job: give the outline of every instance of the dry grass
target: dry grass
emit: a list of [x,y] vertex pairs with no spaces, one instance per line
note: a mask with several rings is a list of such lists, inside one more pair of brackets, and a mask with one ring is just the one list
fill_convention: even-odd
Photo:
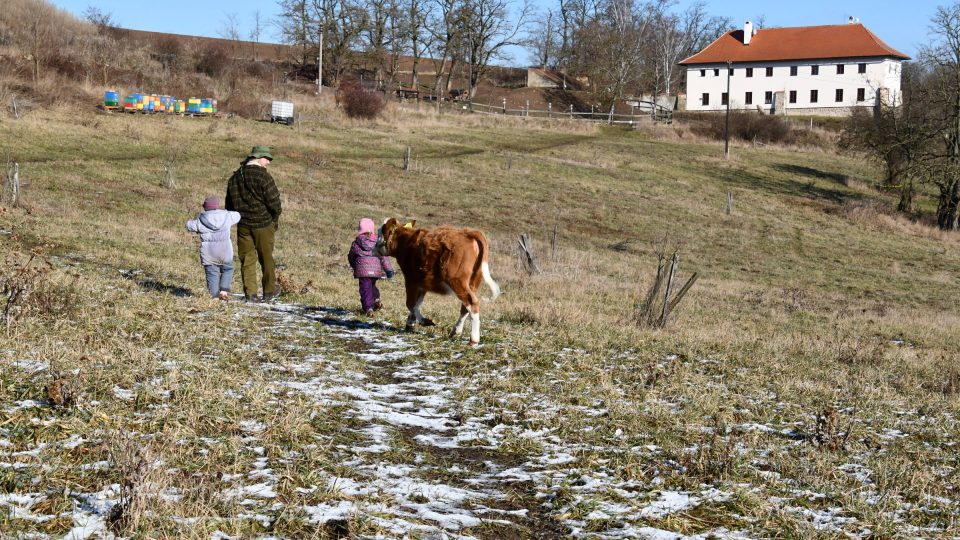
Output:
[[[284,205],[276,252],[294,304],[356,309],[359,301],[344,258],[358,217],[406,216],[429,226],[444,223],[481,227],[491,236],[493,273],[506,294],[484,308],[484,348],[463,354],[463,344],[444,341],[457,309],[449,299],[430,298],[424,310],[442,325],[414,337],[425,361],[439,361],[448,376],[471,382],[456,390],[460,416],[486,415],[519,431],[544,429],[576,447],[574,458],[583,471],[612,470],[620,479],[691,491],[713,486],[736,493],[728,500],[644,523],[690,534],[725,525],[760,535],[814,536],[812,520],[797,509],[840,508],[859,523],[837,529],[896,537],[915,527],[937,526],[942,534],[957,534],[955,487],[960,343],[955,291],[960,275],[959,238],[889,214],[886,200],[866,186],[837,179],[875,175],[864,163],[822,151],[737,147],[732,161],[721,160],[717,146],[678,135],[479,116],[443,115],[390,105],[381,119],[365,123],[346,120],[327,98],[297,105],[317,119],[294,128],[238,119],[166,118],[37,110],[18,121],[0,118],[0,153],[21,162],[23,208],[0,213],[1,242],[8,253],[26,253],[40,245],[50,278],[72,309],[37,309],[13,321],[2,339],[1,401],[49,400],[49,385],[64,378],[79,397],[71,407],[7,408],[0,415],[2,461],[27,463],[26,468],[0,468],[0,492],[46,493],[34,512],[52,516],[69,510],[73,493],[96,493],[115,485],[123,505],[111,526],[122,535],[208,538],[215,530],[246,537],[265,532],[257,520],[238,519],[245,506],[223,496],[224,475],[247,473],[258,459],[268,459],[277,477],[278,500],[290,506],[341,500],[338,492],[296,490],[322,484],[326,473],[351,474],[337,459],[336,448],[353,444],[355,420],[338,409],[271,386],[273,373],[295,373],[303,349],[342,363],[341,370],[369,370],[350,341],[291,333],[253,311],[207,299],[192,237],[182,229],[206,194],[223,192],[226,178],[252,144],[271,144]],[[655,269],[655,241],[665,234],[682,247],[681,272],[702,274],[666,331],[634,325],[631,312]],[[358,516],[341,525],[315,526],[285,511],[274,512],[271,533],[289,537],[384,534],[383,525]],[[600,502],[579,497],[577,479],[569,478],[551,494],[550,520],[580,520],[599,531],[611,524],[587,518]],[[384,460],[449,465],[450,456],[429,454],[399,435]],[[510,434],[491,459],[524,461],[543,451],[543,442]],[[2,515],[0,529],[61,535],[73,525],[65,518],[37,523]],[[384,282],[385,319],[398,324],[405,317],[401,284]],[[515,246],[520,233],[530,233],[543,274],[528,277]],[[180,145],[176,188],[164,188],[162,163],[173,144]],[[403,151],[409,144],[420,168],[401,171]],[[250,450],[250,419],[266,426],[255,434],[263,455]],[[32,457],[11,455],[41,445],[42,471]],[[870,470],[868,484],[858,481],[851,462]],[[516,493],[518,506],[537,509],[541,503]],[[734,214],[724,214],[727,191],[735,194]],[[555,253],[548,242],[557,223],[560,237]],[[84,438],[76,447],[61,444],[73,435]]]

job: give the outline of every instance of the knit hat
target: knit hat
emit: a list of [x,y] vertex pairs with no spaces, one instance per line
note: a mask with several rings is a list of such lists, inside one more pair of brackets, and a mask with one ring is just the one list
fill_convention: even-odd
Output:
[[247,157],[250,158],[266,158],[272,161],[274,159],[272,155],[268,146],[262,145],[255,145],[252,149]]
[[369,218],[364,218],[359,221],[358,232],[362,234],[363,233],[374,233],[375,229],[375,224],[373,220]]
[[219,198],[215,196],[209,196],[204,199],[203,206],[204,210],[209,210],[218,209],[222,206]]

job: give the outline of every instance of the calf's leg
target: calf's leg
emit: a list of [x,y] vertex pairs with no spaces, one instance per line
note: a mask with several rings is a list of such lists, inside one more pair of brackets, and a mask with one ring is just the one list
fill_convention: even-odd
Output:
[[465,304],[461,304],[460,315],[450,336],[452,338],[460,335],[463,329],[465,321],[469,312],[469,311]]

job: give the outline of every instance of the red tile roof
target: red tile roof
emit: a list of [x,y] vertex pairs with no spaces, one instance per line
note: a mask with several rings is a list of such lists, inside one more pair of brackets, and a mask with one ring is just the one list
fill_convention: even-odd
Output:
[[909,57],[887,45],[861,24],[759,29],[747,46],[743,44],[743,30],[736,30],[724,34],[700,52],[680,62],[680,65],[711,63],[769,61],[809,60],[860,57],[887,57],[907,60]]

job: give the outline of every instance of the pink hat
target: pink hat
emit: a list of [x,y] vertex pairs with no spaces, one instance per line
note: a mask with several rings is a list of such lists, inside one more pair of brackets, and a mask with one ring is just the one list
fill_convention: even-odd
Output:
[[369,218],[364,218],[359,221],[358,232],[362,234],[363,233],[374,233],[376,228],[373,220]]
[[204,199],[203,206],[204,210],[208,210],[219,209],[221,205],[219,198],[214,196],[209,196]]

